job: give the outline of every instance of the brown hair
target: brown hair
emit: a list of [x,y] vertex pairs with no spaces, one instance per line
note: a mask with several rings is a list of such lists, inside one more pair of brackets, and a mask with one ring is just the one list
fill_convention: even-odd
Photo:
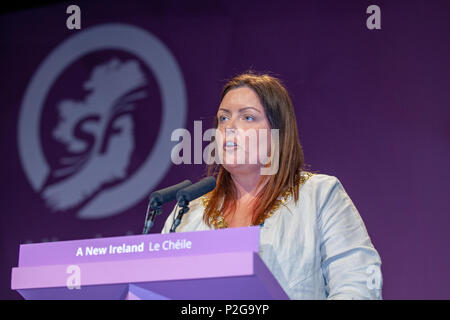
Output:
[[[258,96],[263,107],[271,129],[279,129],[279,157],[278,172],[270,176],[265,186],[256,197],[252,220],[252,224],[256,225],[262,223],[265,219],[265,215],[272,207],[277,199],[286,188],[293,188],[294,200],[298,202],[298,188],[294,188],[296,182],[300,179],[299,175],[304,165],[304,154],[299,140],[295,112],[289,94],[279,79],[267,74],[257,75],[251,71],[233,77],[223,88],[220,101],[222,101],[224,97],[230,90],[242,87],[247,87],[253,90]],[[220,200],[224,200],[220,211],[236,210],[236,190],[230,174],[221,164],[213,164],[208,166],[208,175],[217,176],[216,188],[210,193],[208,202],[203,218],[207,225],[211,227],[211,219],[216,219],[219,213]],[[217,128],[218,124],[217,116],[215,118],[213,127]]]

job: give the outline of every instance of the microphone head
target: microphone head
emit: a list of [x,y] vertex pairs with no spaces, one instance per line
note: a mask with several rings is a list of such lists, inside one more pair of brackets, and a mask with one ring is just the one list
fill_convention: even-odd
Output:
[[212,175],[203,179],[196,183],[189,186],[178,191],[176,197],[177,201],[181,204],[184,202],[185,204],[211,191],[216,187],[216,180]]
[[153,206],[159,206],[165,203],[172,201],[176,199],[177,192],[182,189],[187,187],[193,183],[189,180],[186,180],[182,182],[172,186],[153,192],[150,196],[150,205]]

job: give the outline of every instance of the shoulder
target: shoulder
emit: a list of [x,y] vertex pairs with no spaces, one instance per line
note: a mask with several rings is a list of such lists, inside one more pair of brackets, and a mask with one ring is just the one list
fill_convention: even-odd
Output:
[[324,193],[328,193],[337,187],[342,186],[341,182],[337,177],[327,174],[303,172],[301,174],[305,181],[300,185],[302,192],[311,192],[323,194]]
[[300,203],[308,203],[314,206],[317,211],[327,202],[337,194],[341,196],[347,197],[346,193],[340,180],[336,176],[320,173],[316,173],[302,172],[302,176],[304,180],[304,182],[300,184],[299,195],[300,199]]
[[[316,174],[309,179],[304,185],[303,196],[308,198],[308,201],[314,205],[314,210],[316,213],[316,217],[325,221],[338,217],[343,220],[348,219],[352,219],[361,220],[359,213],[352,200],[346,191],[340,180],[334,176],[323,174]],[[303,194],[301,190],[299,194]]]
[[306,180],[305,184],[307,183],[316,187],[324,187],[332,185],[334,185],[337,183],[339,183],[339,179],[335,176],[330,175],[321,173],[314,173],[302,171],[301,175],[304,177],[308,176],[310,177]]

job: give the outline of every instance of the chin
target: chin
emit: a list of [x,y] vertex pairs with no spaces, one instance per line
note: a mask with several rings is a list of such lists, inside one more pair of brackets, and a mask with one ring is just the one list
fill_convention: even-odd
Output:
[[261,166],[257,164],[224,164],[226,163],[222,164],[222,165],[226,171],[227,171],[231,174],[243,174],[255,171],[256,170],[260,171]]

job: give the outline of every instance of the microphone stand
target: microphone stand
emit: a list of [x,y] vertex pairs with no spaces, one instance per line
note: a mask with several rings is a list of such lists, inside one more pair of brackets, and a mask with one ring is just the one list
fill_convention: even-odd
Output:
[[151,228],[153,227],[154,223],[155,216],[161,214],[161,204],[155,201],[151,201],[148,205],[145,220],[145,222],[142,234],[148,234]]
[[184,199],[180,199],[179,203],[177,204],[180,206],[180,210],[179,210],[176,218],[172,225],[170,232],[171,233],[175,232],[176,228],[178,227],[181,222],[183,215],[189,211],[189,206],[188,208],[189,202]]

